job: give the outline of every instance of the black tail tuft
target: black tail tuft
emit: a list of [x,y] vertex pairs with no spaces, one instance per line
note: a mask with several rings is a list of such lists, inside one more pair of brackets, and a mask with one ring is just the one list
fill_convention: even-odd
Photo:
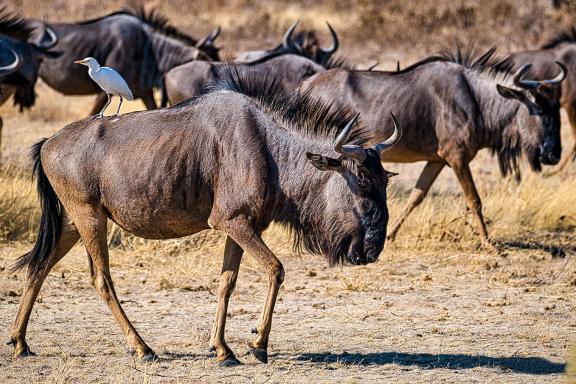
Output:
[[28,275],[33,277],[42,272],[46,268],[50,256],[57,244],[62,228],[62,219],[63,207],[44,172],[40,159],[40,153],[42,146],[47,139],[44,138],[32,146],[31,151],[31,156],[33,163],[33,173],[36,177],[37,183],[37,189],[41,206],[41,214],[37,238],[34,246],[32,250],[18,258],[15,264],[12,268],[13,272],[18,271],[28,266]]

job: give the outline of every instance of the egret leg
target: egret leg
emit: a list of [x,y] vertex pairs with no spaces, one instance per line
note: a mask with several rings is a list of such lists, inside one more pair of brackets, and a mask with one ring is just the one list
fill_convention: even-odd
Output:
[[112,117],[115,117],[119,115],[119,113],[123,100],[123,98],[120,94],[120,100],[117,111]]
[[104,116],[104,112],[109,105],[111,101],[111,97],[110,94],[106,93],[107,97],[107,102],[104,107],[95,117],[102,119]]

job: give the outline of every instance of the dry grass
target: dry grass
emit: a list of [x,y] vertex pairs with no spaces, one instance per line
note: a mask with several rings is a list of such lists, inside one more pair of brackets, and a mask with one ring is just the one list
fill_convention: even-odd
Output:
[[[287,279],[282,289],[273,328],[273,362],[268,368],[250,363],[233,371],[219,370],[204,355],[214,309],[224,236],[211,230],[182,240],[148,241],[124,234],[111,259],[113,274],[129,315],[164,358],[159,364],[140,366],[125,354],[118,329],[88,283],[84,251],[79,246],[52,272],[34,313],[29,337],[42,357],[13,363],[6,348],[0,351],[0,376],[10,381],[41,376],[52,382],[188,382],[292,382],[311,376],[319,382],[465,382],[547,382],[559,378],[559,362],[564,361],[574,334],[576,271],[574,260],[576,217],[576,164],[549,179],[524,169],[521,184],[500,178],[495,160],[482,152],[472,165],[491,235],[507,249],[507,257],[487,254],[477,248],[477,234],[451,170],[444,170],[424,203],[410,216],[394,244],[387,244],[378,264],[359,268],[327,268],[321,259],[293,254],[286,232],[274,226],[264,234],[267,243],[286,265]],[[574,20],[573,3],[556,12],[546,0],[521,1],[503,0],[437,2],[432,0],[404,1],[298,1],[294,2],[235,0],[204,1],[138,2],[158,7],[178,26],[198,37],[220,23],[225,52],[274,45],[285,28],[296,18],[306,26],[322,29],[328,19],[341,35],[342,55],[361,65],[381,61],[381,68],[409,62],[456,38],[483,46],[498,45],[504,51],[534,46]],[[35,236],[38,205],[29,172],[28,147],[41,137],[50,135],[66,124],[85,116],[92,106],[93,97],[63,97],[39,82],[37,106],[21,115],[8,104],[0,108],[4,123],[0,191],[0,321],[8,327],[15,312],[24,279],[6,272],[13,259],[27,250]],[[248,330],[257,317],[266,280],[258,266],[245,257],[230,316],[229,337],[234,350],[243,351],[244,337],[238,337],[238,329]],[[113,11],[124,5],[123,1],[59,1],[58,12],[36,0],[10,2],[24,14],[56,21],[80,20]],[[422,166],[387,164],[387,168],[401,173],[389,187],[389,206],[392,221],[402,208]],[[534,375],[532,356],[552,372]],[[124,103],[123,112],[144,108],[140,102]],[[572,139],[564,128],[563,141],[568,148]]]

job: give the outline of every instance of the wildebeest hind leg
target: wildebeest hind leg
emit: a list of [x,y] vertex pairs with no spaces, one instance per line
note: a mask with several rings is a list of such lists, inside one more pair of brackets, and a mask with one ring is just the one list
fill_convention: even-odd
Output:
[[395,238],[399,229],[402,225],[408,216],[423,200],[431,186],[445,165],[443,162],[428,162],[423,169],[415,186],[410,195],[407,205],[401,215],[397,218],[388,234],[387,238],[393,241]]
[[490,242],[482,213],[482,205],[481,200],[474,183],[470,169],[468,164],[461,161],[458,161],[450,164],[464,192],[467,205],[473,215],[481,237],[482,245],[490,251],[496,252],[499,250]]
[[106,215],[101,211],[95,208],[90,206],[86,207],[77,208],[71,213],[73,217],[88,254],[92,262],[90,270],[91,274],[91,283],[109,308],[122,331],[130,348],[138,358],[145,360],[155,360],[156,356],[152,350],[146,344],[139,335],[127,317],[117,298],[109,268],[109,258],[106,233],[107,223]]
[[284,269],[281,263],[265,244],[258,233],[257,234],[247,217],[242,214],[233,219],[227,221],[218,227],[225,232],[247,253],[251,255],[259,264],[265,267],[269,277],[267,298],[255,330],[256,336],[248,345],[251,353],[255,358],[264,363],[268,362],[267,350],[269,335],[271,329],[272,317],[278,291],[284,279]]
[[9,343],[14,345],[15,348],[14,355],[18,357],[23,357],[32,354],[25,340],[27,326],[32,309],[37,296],[47,275],[50,271],[69,251],[79,239],[79,233],[65,214],[62,219],[64,223],[60,237],[53,252],[50,256],[46,269],[35,275],[29,275],[27,279],[23,293],[20,300],[18,311],[11,330],[10,339]]
[[210,344],[210,349],[215,350],[217,359],[221,362],[220,365],[225,366],[232,366],[240,363],[231,350],[226,344],[224,338],[226,317],[229,299],[235,287],[243,251],[241,247],[229,237],[227,237],[225,247],[223,264],[218,291],[218,305],[212,332]]

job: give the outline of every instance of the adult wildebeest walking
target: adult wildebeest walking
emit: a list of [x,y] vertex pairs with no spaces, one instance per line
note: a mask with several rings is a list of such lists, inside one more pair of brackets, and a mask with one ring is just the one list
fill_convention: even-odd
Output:
[[237,54],[234,60],[236,62],[252,62],[267,57],[283,55],[289,53],[296,54],[310,59],[323,66],[331,60],[333,55],[337,50],[339,46],[338,38],[333,28],[326,22],[328,28],[332,39],[332,43],[330,47],[326,48],[322,48],[314,31],[305,31],[297,33],[295,37],[292,36],[295,29],[299,21],[295,21],[284,34],[282,43],[273,49],[258,51],[248,51]]
[[260,76],[276,76],[284,88],[293,88],[308,77],[325,70],[322,66],[307,58],[292,53],[279,56],[274,56],[270,59],[264,58],[251,63],[231,63],[196,61],[184,64],[171,70],[165,75],[164,82],[165,91],[169,101],[173,105],[200,94],[206,85],[217,81],[228,73],[230,65],[241,71],[247,70]]
[[361,112],[366,123],[376,141],[390,133],[392,128],[387,122],[384,109],[397,110],[404,129],[403,137],[396,147],[382,154],[382,162],[427,162],[412,192],[406,209],[394,223],[388,235],[392,240],[410,212],[419,205],[441,170],[447,165],[452,168],[464,192],[467,204],[475,219],[483,243],[492,249],[482,214],[481,201],[474,184],[469,164],[481,148],[489,148],[498,155],[501,170],[505,174],[515,166],[518,156],[525,154],[534,170],[540,170],[542,164],[554,165],[559,161],[561,149],[559,129],[560,123],[559,104],[554,90],[566,76],[563,66],[557,67],[561,74],[535,87],[533,82],[523,78],[530,66],[523,66],[514,75],[494,70],[493,49],[473,61],[473,52],[462,52],[459,48],[455,54],[446,54],[425,59],[399,72],[355,71],[336,69],[317,74],[302,83],[301,88],[310,91],[312,95],[334,103],[340,107],[348,107]]
[[46,24],[55,31],[59,39],[54,49],[65,52],[60,58],[46,61],[39,72],[42,79],[53,88],[66,95],[76,95],[99,94],[91,115],[100,111],[107,101],[107,97],[89,77],[84,69],[72,62],[85,57],[94,57],[101,65],[110,67],[118,71],[127,82],[135,98],[141,98],[148,109],[156,108],[153,92],[153,87],[160,86],[163,74],[180,64],[199,59],[208,60],[212,57],[218,58],[218,51],[212,43],[218,33],[213,33],[199,43],[168,24],[166,19],[154,11],[146,13],[142,7],[134,10],[125,10],[90,20],[74,23],[54,23]]
[[249,344],[252,353],[260,361],[267,362],[267,346],[275,300],[284,276],[283,266],[261,239],[261,233],[273,220],[291,228],[296,244],[314,253],[324,254],[331,264],[347,261],[356,265],[374,262],[383,248],[388,217],[386,202],[387,173],[380,164],[380,154],[396,143],[401,134],[396,130],[388,140],[363,149],[365,133],[362,129],[351,132],[355,121],[344,109],[335,110],[306,96],[284,91],[273,83],[231,76],[208,93],[171,108],[127,114],[118,122],[86,119],[66,126],[52,137],[41,141],[32,148],[42,209],[39,234],[33,250],[19,259],[15,268],[28,267],[28,278],[9,340],[18,356],[30,354],[24,336],[33,303],[48,272],[81,237],[89,255],[92,283],[112,312],[130,347],[141,358],[153,358],[154,354],[138,334],[124,313],[114,291],[109,269],[106,229],[108,218],[136,236],[157,239],[182,237],[210,228],[224,231],[227,235],[222,273],[218,293],[219,301],[210,344],[224,365],[239,363],[224,340],[224,329],[229,298],[234,288],[242,255],[245,250],[265,268],[269,279],[267,299],[256,328],[256,337]]
[[[524,64],[532,64],[529,73],[529,77],[537,79],[546,79],[554,76],[557,66],[555,62],[559,62],[563,64],[567,67],[567,80],[562,83],[558,90],[561,106],[567,113],[571,129],[574,142],[573,147],[569,150],[556,169],[558,171],[562,169],[571,159],[576,159],[576,27],[561,33],[546,43],[539,49],[513,53],[505,60],[498,64],[499,68],[511,70],[516,70]],[[535,81],[534,86],[539,86]]]

